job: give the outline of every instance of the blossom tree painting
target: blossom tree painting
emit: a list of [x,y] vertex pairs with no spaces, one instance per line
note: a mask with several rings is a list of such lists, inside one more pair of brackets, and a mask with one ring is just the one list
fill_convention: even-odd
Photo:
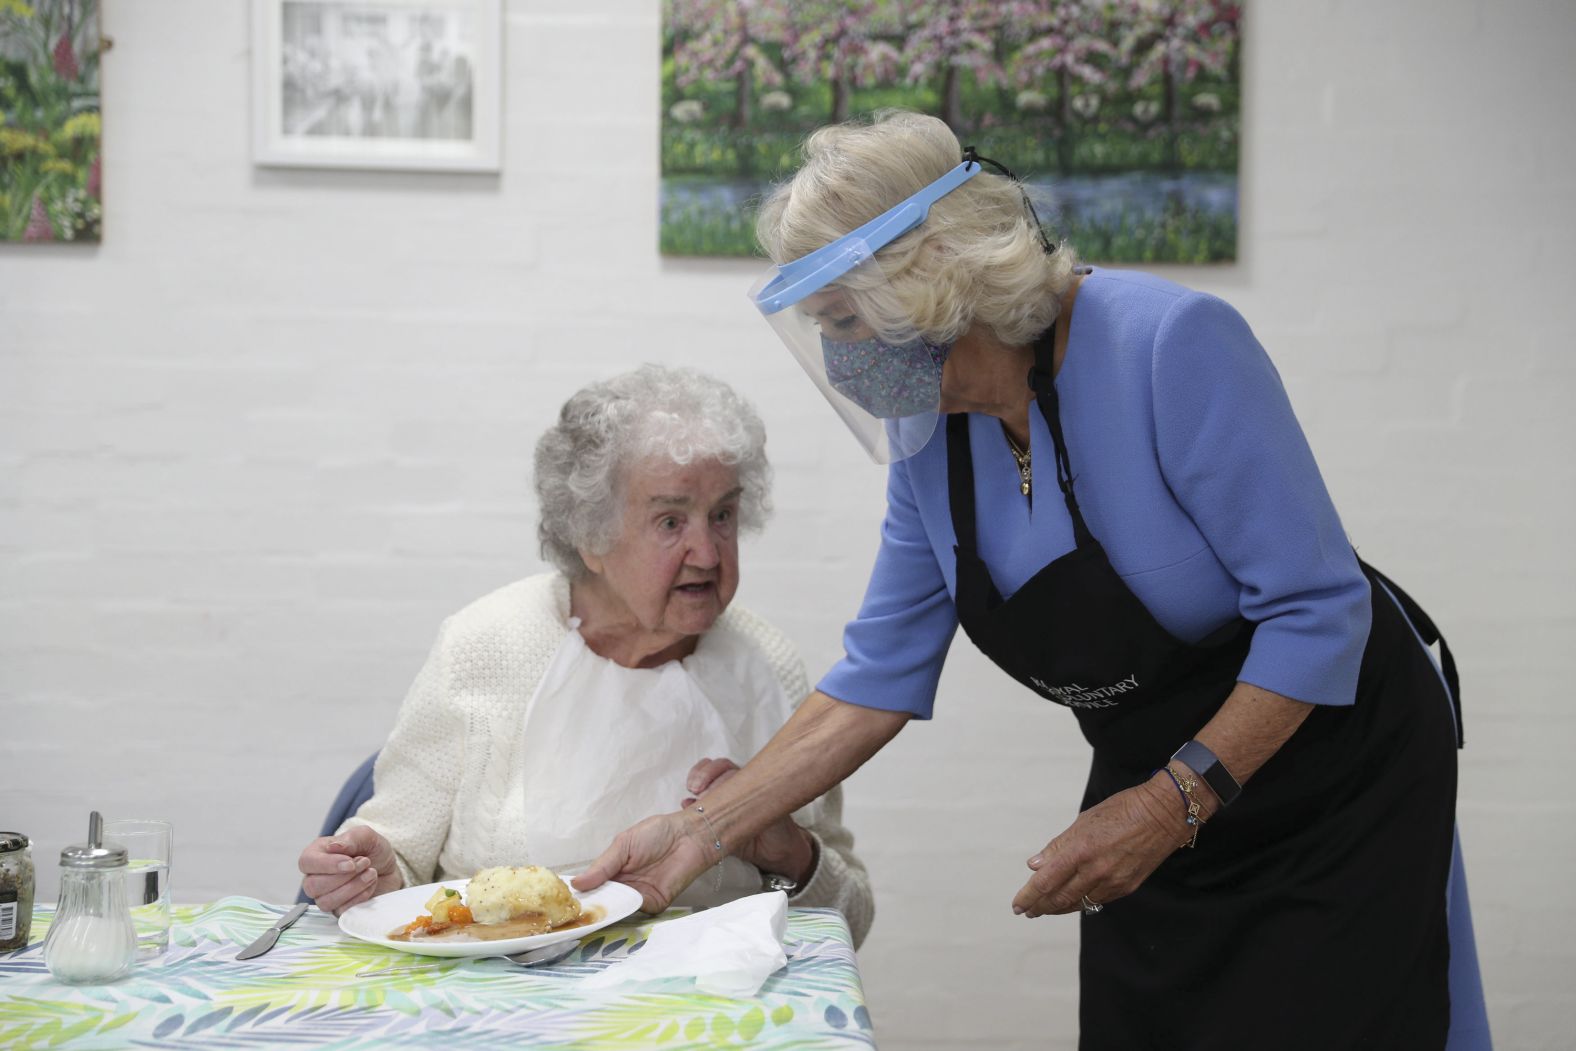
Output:
[[789,75],[800,84],[824,83],[830,86],[831,102],[826,119],[830,124],[848,119],[853,90],[895,83],[901,68],[901,54],[895,40],[900,35],[901,21],[897,5],[876,0],[807,0],[792,5],[784,47],[784,57]]
[[1241,3],[1214,0],[663,0],[661,249],[678,255],[752,255],[754,202],[798,164],[798,145],[815,127],[895,107],[930,113],[947,122],[964,142],[1010,166],[1022,177],[1056,236],[1093,262],[1204,262],[1233,260],[1236,252]]
[[965,125],[961,89],[965,76],[981,87],[998,85],[1006,81],[997,44],[1010,5],[990,0],[918,0],[905,6],[907,27],[903,56],[908,67],[905,79],[909,85],[934,84],[941,118],[955,129]]
[[732,85],[733,101],[726,118],[727,125],[738,130],[749,127],[752,113],[751,98],[757,84],[769,88],[782,84],[784,76],[768,47],[780,43],[786,14],[784,4],[749,0],[672,0],[669,9],[674,42],[671,52],[677,87],[688,88],[701,81],[722,81]]
[[[1024,41],[1014,52],[1011,65],[1011,79],[1021,90],[1015,101],[1020,111],[1053,109],[1059,168],[1071,166],[1070,142],[1074,131],[1074,99],[1078,102],[1077,117],[1088,120],[1098,115],[1103,88],[1109,81],[1117,50],[1107,35],[1109,5],[1091,0],[1035,0],[1013,4],[1010,17]],[[1055,84],[1049,100],[1042,89],[1045,84]]]
[[0,0],[0,240],[32,242],[98,242],[101,230],[101,182],[99,90],[98,77],[100,44],[97,0]]
[[[1162,88],[1159,109],[1150,119],[1157,118],[1165,133],[1167,166],[1178,167],[1178,88],[1207,73],[1222,77],[1235,56],[1236,26],[1240,19],[1240,5],[1216,0],[1176,0],[1164,3],[1153,0],[1125,0],[1119,49],[1122,67],[1128,71],[1128,88],[1140,90],[1157,81]],[[1207,110],[1212,95],[1194,95],[1193,104]]]

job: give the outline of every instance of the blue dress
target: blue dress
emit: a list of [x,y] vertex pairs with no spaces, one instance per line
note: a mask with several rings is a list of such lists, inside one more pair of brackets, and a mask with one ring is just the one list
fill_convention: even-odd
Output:
[[[1257,626],[1240,679],[1306,703],[1351,705],[1371,616],[1370,592],[1273,365],[1239,314],[1220,300],[1148,275],[1099,269],[1085,278],[1073,312],[1067,352],[1056,381],[1083,514],[1126,584],[1171,635],[1195,643],[1240,616]],[[939,430],[923,451],[891,467],[882,543],[863,606],[845,633],[846,655],[819,684],[823,693],[861,705],[929,716],[945,654],[957,626],[954,535],[948,501],[946,444]],[[1071,520],[1053,485],[1048,452],[1035,458],[1042,471],[1032,505],[1019,493],[1016,467],[994,417],[969,417],[981,557],[1005,597],[1074,545]],[[1489,1046],[1458,850],[1451,890],[1452,1048]],[[1031,449],[1050,450],[1050,438],[1043,417],[1030,412]]]

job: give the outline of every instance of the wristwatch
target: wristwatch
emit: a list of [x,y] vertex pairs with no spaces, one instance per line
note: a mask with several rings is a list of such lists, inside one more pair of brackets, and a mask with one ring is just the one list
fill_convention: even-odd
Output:
[[791,894],[798,889],[798,883],[783,875],[772,873],[762,873],[762,892],[781,891],[787,894]]
[[1210,749],[1196,740],[1190,740],[1175,752],[1171,758],[1193,770],[1211,789],[1220,800],[1222,807],[1229,806],[1241,792],[1241,785]]

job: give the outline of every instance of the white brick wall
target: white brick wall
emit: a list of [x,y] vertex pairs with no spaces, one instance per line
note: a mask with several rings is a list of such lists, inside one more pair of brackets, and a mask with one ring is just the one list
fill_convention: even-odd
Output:
[[[51,855],[82,834],[87,810],[168,816],[177,824],[176,896],[191,901],[237,892],[278,899],[293,893],[293,860],[348,770],[377,746],[442,617],[481,592],[536,569],[528,449],[550,412],[581,382],[644,360],[685,361],[724,374],[763,407],[779,471],[776,521],[746,552],[744,598],[797,637],[813,670],[833,661],[875,545],[882,484],[745,303],[754,265],[656,256],[657,5],[606,0],[509,0],[505,174],[494,177],[257,170],[249,161],[248,15],[243,0],[105,0],[106,238],[101,248],[0,246],[0,824],[34,836],[46,897],[56,886]],[[1566,0],[1259,1],[1249,10],[1241,262],[1170,274],[1237,303],[1277,358],[1355,542],[1423,599],[1449,632],[1461,660],[1469,710],[1460,807],[1492,1014],[1501,1048],[1567,1048],[1576,1019],[1571,771],[1576,494],[1572,277],[1576,7]],[[884,1047],[1073,1047],[1076,1027],[1074,922],[1014,920],[1007,906],[1029,855],[1073,816],[1087,754],[1070,717],[1026,699],[965,645],[949,663],[936,723],[913,727],[851,782],[849,815],[878,886],[880,918],[861,960]]]

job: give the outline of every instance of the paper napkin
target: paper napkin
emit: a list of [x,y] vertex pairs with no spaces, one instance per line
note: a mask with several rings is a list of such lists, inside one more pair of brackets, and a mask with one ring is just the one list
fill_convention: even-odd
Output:
[[786,926],[786,896],[781,890],[754,895],[657,925],[640,951],[582,980],[582,987],[594,989],[666,978],[693,977],[699,991],[734,998],[753,998],[769,976],[787,964],[783,943]]

